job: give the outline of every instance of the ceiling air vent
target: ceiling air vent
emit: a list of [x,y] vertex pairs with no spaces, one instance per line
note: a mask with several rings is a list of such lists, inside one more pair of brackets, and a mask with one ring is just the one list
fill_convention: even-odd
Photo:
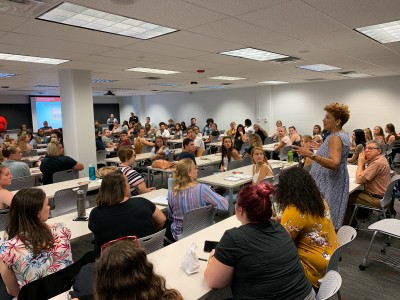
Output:
[[313,78],[311,79],[304,79],[307,81],[318,81],[325,80],[327,79],[321,78]]
[[269,62],[284,64],[298,62],[302,59],[295,57],[289,56],[287,57],[281,58],[273,60],[272,60]]
[[142,79],[153,80],[159,80],[163,78],[150,76],[149,77],[145,77]]

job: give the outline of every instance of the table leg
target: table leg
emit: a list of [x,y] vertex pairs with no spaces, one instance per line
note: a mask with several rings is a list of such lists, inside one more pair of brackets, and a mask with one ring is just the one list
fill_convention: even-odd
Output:
[[147,187],[150,187],[150,169],[147,169]]
[[228,210],[229,212],[229,216],[232,216],[234,212],[233,196],[233,188],[229,188],[229,206]]

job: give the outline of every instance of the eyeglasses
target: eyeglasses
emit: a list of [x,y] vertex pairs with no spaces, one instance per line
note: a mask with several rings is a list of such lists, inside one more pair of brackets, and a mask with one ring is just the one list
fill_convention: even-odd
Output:
[[381,149],[377,147],[366,147],[365,150],[370,150],[377,149]]
[[113,243],[119,241],[127,239],[131,239],[135,241],[136,243],[137,248],[140,249],[139,241],[138,240],[136,236],[124,236],[110,241],[105,243],[101,246],[101,254],[102,254],[105,248],[106,248]]

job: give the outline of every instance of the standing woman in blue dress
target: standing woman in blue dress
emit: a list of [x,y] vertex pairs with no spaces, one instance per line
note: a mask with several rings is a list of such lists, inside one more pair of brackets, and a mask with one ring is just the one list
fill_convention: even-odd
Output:
[[331,216],[336,230],[341,227],[347,205],[349,192],[349,177],[347,169],[347,160],[350,146],[350,142],[347,134],[342,128],[345,123],[350,119],[350,112],[347,105],[336,103],[331,103],[324,107],[326,114],[323,120],[323,128],[331,133],[326,139],[315,154],[308,148],[293,146],[296,152],[303,157],[308,157],[313,160],[311,174],[320,190],[322,195],[326,199],[331,211]]

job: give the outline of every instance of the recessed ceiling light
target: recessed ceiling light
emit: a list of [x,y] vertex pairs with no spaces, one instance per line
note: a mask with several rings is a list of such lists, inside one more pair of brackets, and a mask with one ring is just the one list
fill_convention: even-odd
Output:
[[341,68],[324,64],[313,64],[315,65],[311,65],[297,66],[295,67],[307,70],[321,72],[326,71],[337,70],[341,69]]
[[261,83],[273,85],[283,84],[287,84],[289,82],[281,81],[263,81],[258,83]]
[[0,77],[3,78],[9,78],[17,76],[16,74],[8,73],[0,73]]
[[23,62],[39,63],[44,64],[52,64],[57,65],[66,62],[70,61],[68,60],[57,59],[51,58],[47,58],[31,56],[19,55],[14,54],[0,53],[0,60],[18,61]]
[[65,2],[60,5],[38,17],[37,19],[48,21],[104,32],[125,36],[146,40],[173,32],[178,30],[150,23],[105,12],[98,10],[88,8],[80,5]]
[[381,43],[387,43],[396,42],[400,41],[400,21],[394,21],[392,22],[384,23],[380,24],[363,27],[355,29],[357,31]]
[[243,80],[247,78],[236,77],[220,76],[215,76],[213,77],[209,77],[209,79],[225,80]]
[[227,55],[237,57],[260,61],[265,61],[283,58],[289,57],[286,55],[279,54],[272,52],[270,52],[253,48],[242,48],[244,49],[240,49],[224,52],[220,52],[219,54]]
[[101,79],[94,79],[93,78],[92,83],[109,83],[119,81],[117,80]]
[[347,73],[338,73],[341,75],[345,77],[352,78],[359,78],[369,77],[373,76],[368,74],[362,73],[353,72],[349,72]]
[[139,72],[147,73],[164,74],[171,74],[182,73],[178,71],[165,70],[159,69],[145,68],[141,67],[138,67],[134,68],[126,69],[126,71],[130,71]]

